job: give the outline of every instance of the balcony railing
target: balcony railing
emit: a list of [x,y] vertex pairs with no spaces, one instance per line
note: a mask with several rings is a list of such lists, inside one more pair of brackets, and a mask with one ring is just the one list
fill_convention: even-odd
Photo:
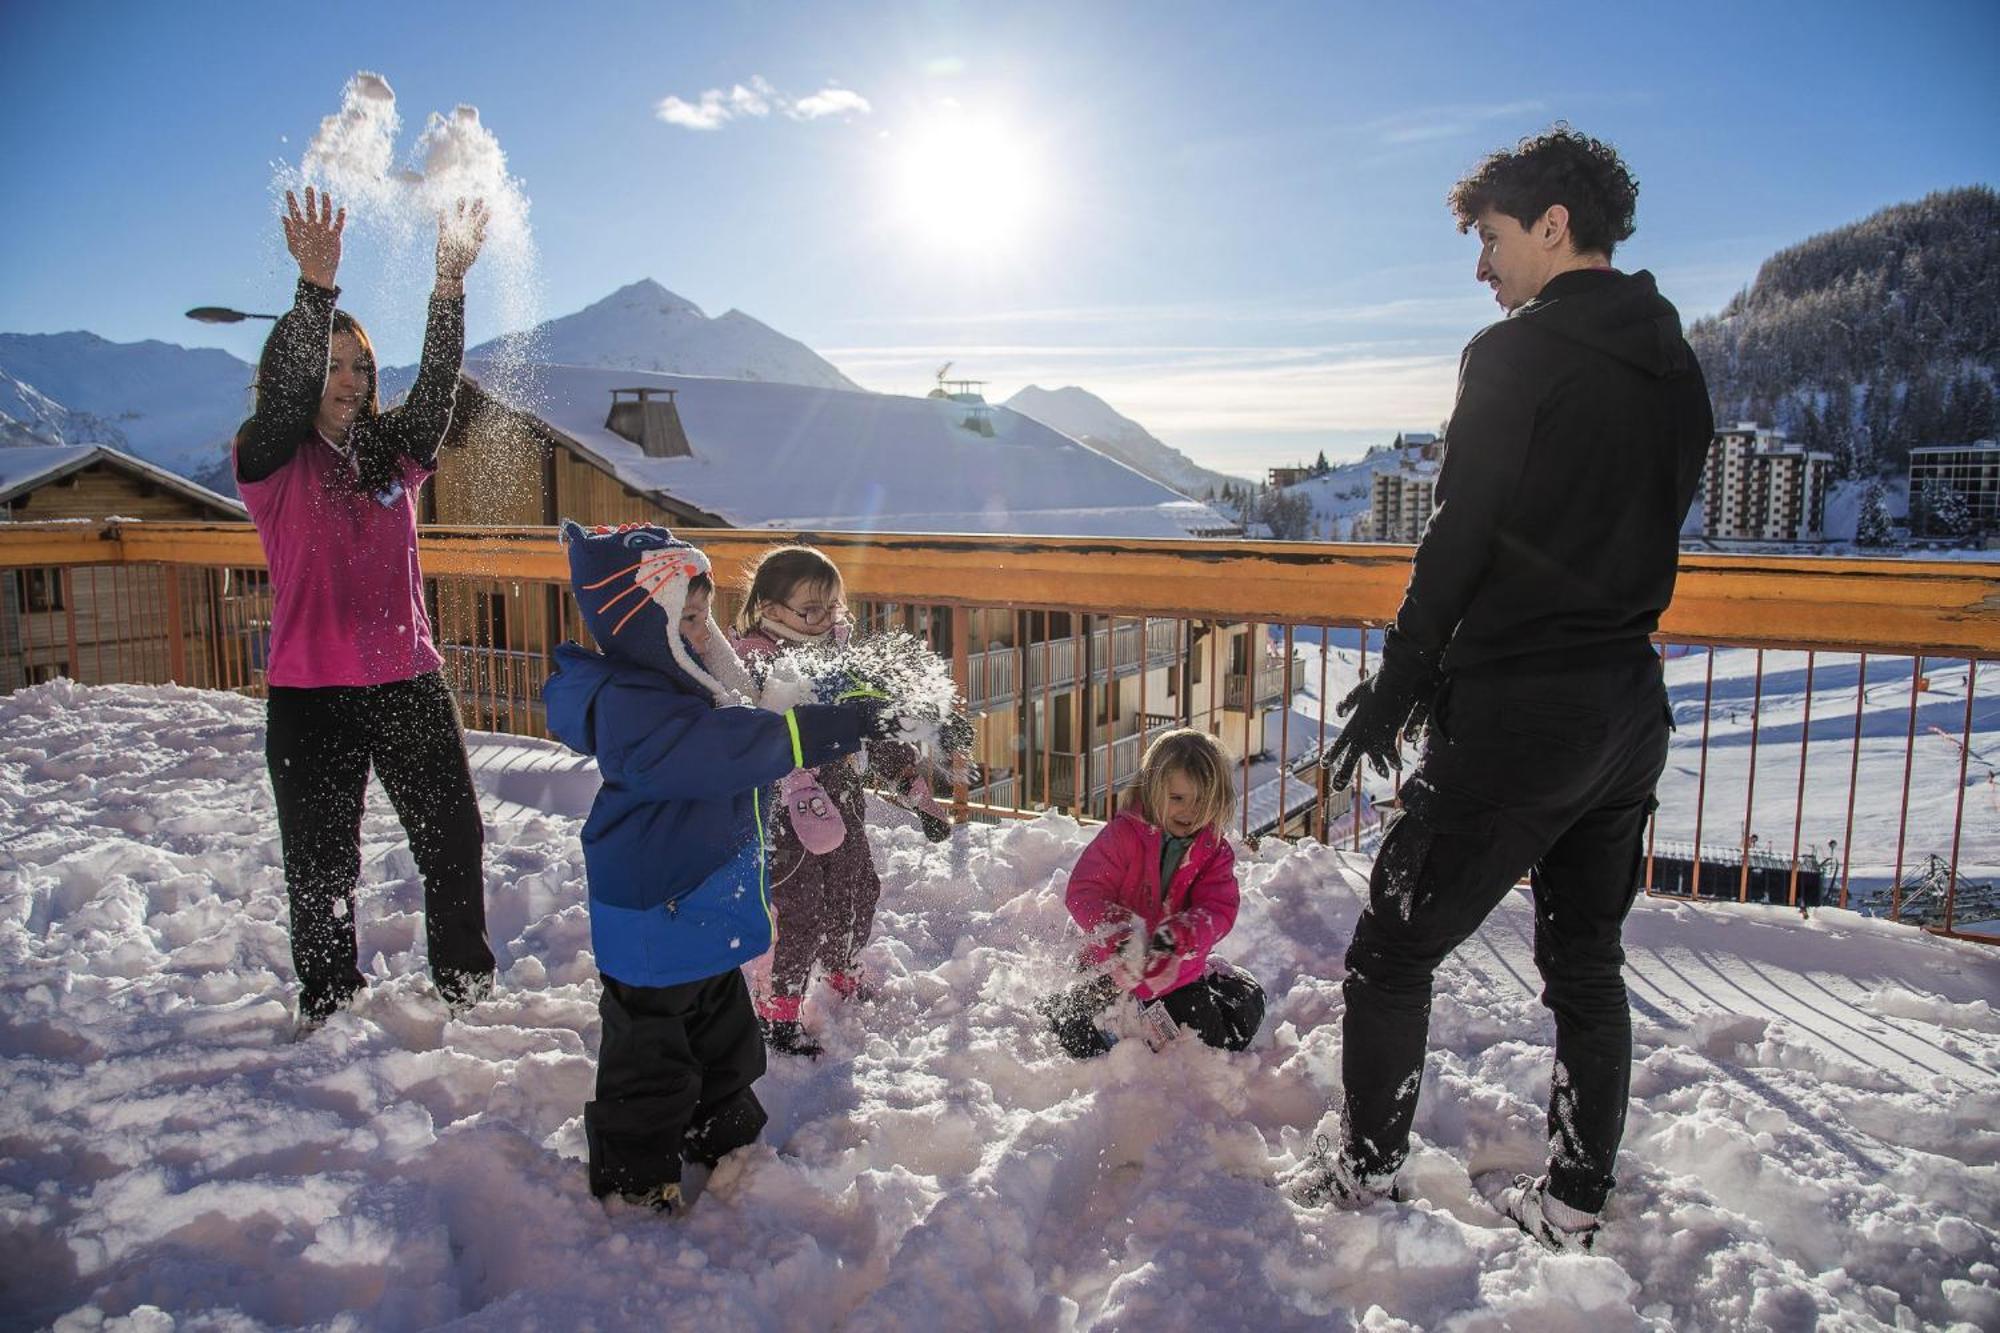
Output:
[[[1982,939],[2000,935],[2000,564],[1684,554],[1677,595],[1659,636],[1678,728],[1649,843],[1647,886],[1692,897],[1837,903]],[[1014,815],[1054,807],[1093,817],[1108,814],[1149,736],[1178,719],[1217,735],[1239,762],[1237,789],[1288,813],[1317,774],[1259,756],[1293,757],[1324,745],[1338,723],[1313,717],[1371,667],[1408,575],[1407,546],[802,533],[846,571],[849,594],[879,623],[909,623],[947,657],[981,720],[978,765],[1010,776],[979,794],[954,793],[959,814]],[[60,673],[84,683],[168,681],[262,694],[271,604],[260,547],[247,524],[0,525],[0,687],[10,690]],[[541,735],[539,695],[557,641],[582,635],[561,551],[549,529],[426,528],[421,543],[438,638],[470,724]],[[1068,641],[973,653],[972,612],[1068,615],[1079,633]],[[700,534],[724,589],[780,534],[713,530]],[[1244,625],[1259,653],[1267,639],[1278,652],[1233,692],[1226,666]],[[1339,817],[1315,791],[1316,815],[1293,821],[1326,838]],[[1266,698],[1272,668],[1285,710],[1231,708],[1232,699]],[[1147,663],[1186,666],[1166,684],[1137,666]],[[1392,785],[1370,782],[1372,804],[1393,802]],[[1340,841],[1361,845],[1359,819]]]
[[[1030,690],[1071,687],[1084,679],[1085,638],[1070,635],[1013,646],[1002,645],[969,654],[966,696],[971,707],[981,708],[1014,701],[1018,696],[1020,678],[1025,674]],[[1171,665],[1179,660],[1178,624],[1171,620],[1147,620],[1144,626],[1145,658],[1140,659],[1141,625],[1137,622],[1092,631],[1088,637],[1089,676],[1095,679],[1127,677],[1141,670]]]
[[[1304,670],[1304,660],[1295,654],[1289,663],[1260,662],[1254,676],[1253,706],[1271,705],[1287,697],[1286,682],[1299,677]],[[1231,711],[1244,712],[1246,695],[1253,687],[1253,678],[1249,673],[1232,672],[1225,678],[1224,707]]]

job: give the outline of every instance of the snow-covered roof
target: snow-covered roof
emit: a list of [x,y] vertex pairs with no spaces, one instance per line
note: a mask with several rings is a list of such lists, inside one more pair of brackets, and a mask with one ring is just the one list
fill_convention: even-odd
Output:
[[[473,360],[465,371],[489,397],[540,419],[637,491],[663,494],[738,527],[900,532],[946,532],[1177,538],[1236,529],[1227,518],[1009,408],[989,408],[990,437],[962,428],[968,407],[960,402],[766,382],[551,365],[523,368]],[[613,388],[671,388],[693,456],[654,458],[605,426]]]
[[0,449],[0,504],[101,461],[108,462],[196,502],[213,505],[247,517],[247,510],[240,502],[220,494],[132,454],[101,444],[52,446],[32,446]]
[[1913,455],[1917,454],[2000,451],[2000,440],[1984,439],[1961,444],[1944,444],[1913,447],[1909,452]]

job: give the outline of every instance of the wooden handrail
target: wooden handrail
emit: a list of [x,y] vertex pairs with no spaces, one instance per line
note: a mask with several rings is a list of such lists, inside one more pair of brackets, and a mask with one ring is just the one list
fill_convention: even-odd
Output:
[[[734,584],[760,553],[775,544],[799,540],[820,547],[841,567],[850,595],[859,599],[997,607],[1055,607],[1106,613],[1269,623],[1386,623],[1399,605],[1413,548],[1406,545],[701,530],[689,533],[709,555],[719,582]],[[2000,563],[1685,553],[1675,599],[1661,630],[1669,638],[1747,646],[1914,652],[1943,656],[2000,657]],[[98,526],[70,523],[0,524],[0,567],[129,563],[261,567],[263,552],[250,525],[121,521]],[[552,528],[437,527],[421,531],[423,566],[432,575],[565,583],[568,568]]]

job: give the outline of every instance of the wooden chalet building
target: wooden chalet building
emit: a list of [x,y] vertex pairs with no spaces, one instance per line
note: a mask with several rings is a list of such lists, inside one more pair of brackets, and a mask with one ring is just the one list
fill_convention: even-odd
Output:
[[[186,643],[209,643],[221,626],[255,627],[257,607],[267,603],[261,572],[231,571],[236,577],[184,582],[170,599],[166,590],[173,573],[161,567],[132,566],[100,569],[20,568],[0,579],[0,679],[8,690],[64,676],[85,684],[149,677],[166,680],[167,605],[178,603]],[[247,521],[242,504],[136,456],[103,444],[0,448],[0,521],[99,520],[115,517],[180,521]],[[225,674],[219,661],[190,662],[191,684],[218,684]],[[241,631],[228,636],[239,650],[245,647]]]

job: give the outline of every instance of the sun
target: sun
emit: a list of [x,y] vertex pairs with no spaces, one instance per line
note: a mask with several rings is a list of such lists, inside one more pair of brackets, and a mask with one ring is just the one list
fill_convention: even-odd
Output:
[[948,108],[934,114],[904,140],[897,160],[893,192],[894,211],[901,227],[930,248],[967,254],[1019,249],[1028,239],[1042,211],[1045,174],[1031,138],[999,121]]

